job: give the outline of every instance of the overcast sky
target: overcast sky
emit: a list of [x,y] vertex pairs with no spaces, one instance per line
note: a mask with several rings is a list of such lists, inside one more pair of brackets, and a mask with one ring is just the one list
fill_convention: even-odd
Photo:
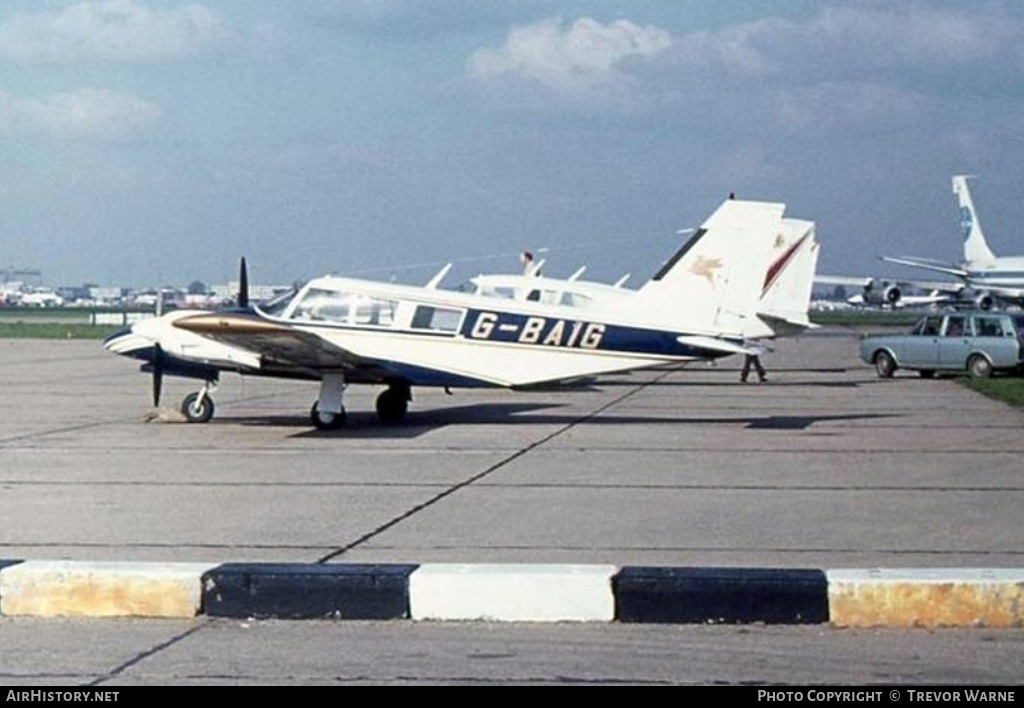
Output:
[[448,259],[459,263],[451,278],[515,268],[518,250],[549,248],[547,274],[564,277],[585,263],[592,278],[610,281],[629,271],[636,287],[677,247],[680,229],[698,225],[728,194],[787,203],[787,215],[817,221],[822,250],[819,273],[911,273],[877,262],[879,254],[958,259],[961,255],[951,175],[974,173],[973,194],[991,247],[999,255],[1024,254],[1024,3],[1009,1],[635,0],[2,0],[0,9],[0,266],[40,268],[50,284],[148,285],[227,282],[244,254],[257,283],[286,283],[332,272],[421,283]]

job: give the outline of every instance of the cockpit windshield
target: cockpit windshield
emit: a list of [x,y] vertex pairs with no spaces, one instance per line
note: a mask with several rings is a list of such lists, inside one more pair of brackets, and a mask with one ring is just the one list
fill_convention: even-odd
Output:
[[292,288],[287,291],[277,295],[265,302],[257,306],[257,309],[264,314],[271,317],[283,317],[284,313],[295,297],[298,291],[296,288]]

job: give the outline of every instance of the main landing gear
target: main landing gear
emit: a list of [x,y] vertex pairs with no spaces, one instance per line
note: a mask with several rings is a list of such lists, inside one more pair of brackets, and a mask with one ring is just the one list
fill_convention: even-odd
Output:
[[[344,404],[344,391],[348,386],[340,376],[325,376],[321,382],[320,395],[317,401],[312,405],[310,413],[311,422],[318,430],[337,430],[345,425],[346,415]],[[379,394],[376,400],[376,411],[381,422],[387,424],[397,423],[405,417],[411,397],[411,388],[406,382],[397,381],[389,383],[388,388]]]
[[[325,376],[321,382],[319,398],[313,404],[310,410],[310,418],[313,425],[320,430],[337,430],[344,426],[346,419],[346,412],[344,404],[344,393],[347,385],[341,376]],[[376,411],[381,422],[387,424],[397,423],[405,417],[411,397],[411,388],[406,382],[396,381],[390,383],[386,389],[379,394],[376,400]],[[182,400],[180,411],[188,423],[205,423],[211,420],[215,412],[215,404],[210,394],[216,387],[216,381],[207,381],[199,391],[191,393]]]

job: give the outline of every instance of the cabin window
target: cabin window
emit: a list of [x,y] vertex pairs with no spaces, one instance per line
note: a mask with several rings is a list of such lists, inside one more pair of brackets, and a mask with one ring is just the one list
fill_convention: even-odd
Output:
[[577,307],[587,307],[593,299],[579,293],[566,292],[562,294],[559,304]]
[[463,314],[461,310],[419,305],[415,311],[410,325],[415,329],[422,329],[453,333],[457,331]]
[[353,311],[355,324],[359,325],[382,326],[391,326],[394,321],[394,315],[397,305],[396,301],[367,297],[359,297],[355,300]]

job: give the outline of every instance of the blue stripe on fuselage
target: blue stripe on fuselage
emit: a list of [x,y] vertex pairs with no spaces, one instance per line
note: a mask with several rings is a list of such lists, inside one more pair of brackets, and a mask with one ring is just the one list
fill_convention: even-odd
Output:
[[669,355],[683,357],[710,357],[725,356],[725,352],[698,348],[678,343],[679,332],[615,325],[589,321],[485,310],[469,310],[463,322],[460,334],[469,340],[511,343],[565,349],[619,352],[633,354]]

